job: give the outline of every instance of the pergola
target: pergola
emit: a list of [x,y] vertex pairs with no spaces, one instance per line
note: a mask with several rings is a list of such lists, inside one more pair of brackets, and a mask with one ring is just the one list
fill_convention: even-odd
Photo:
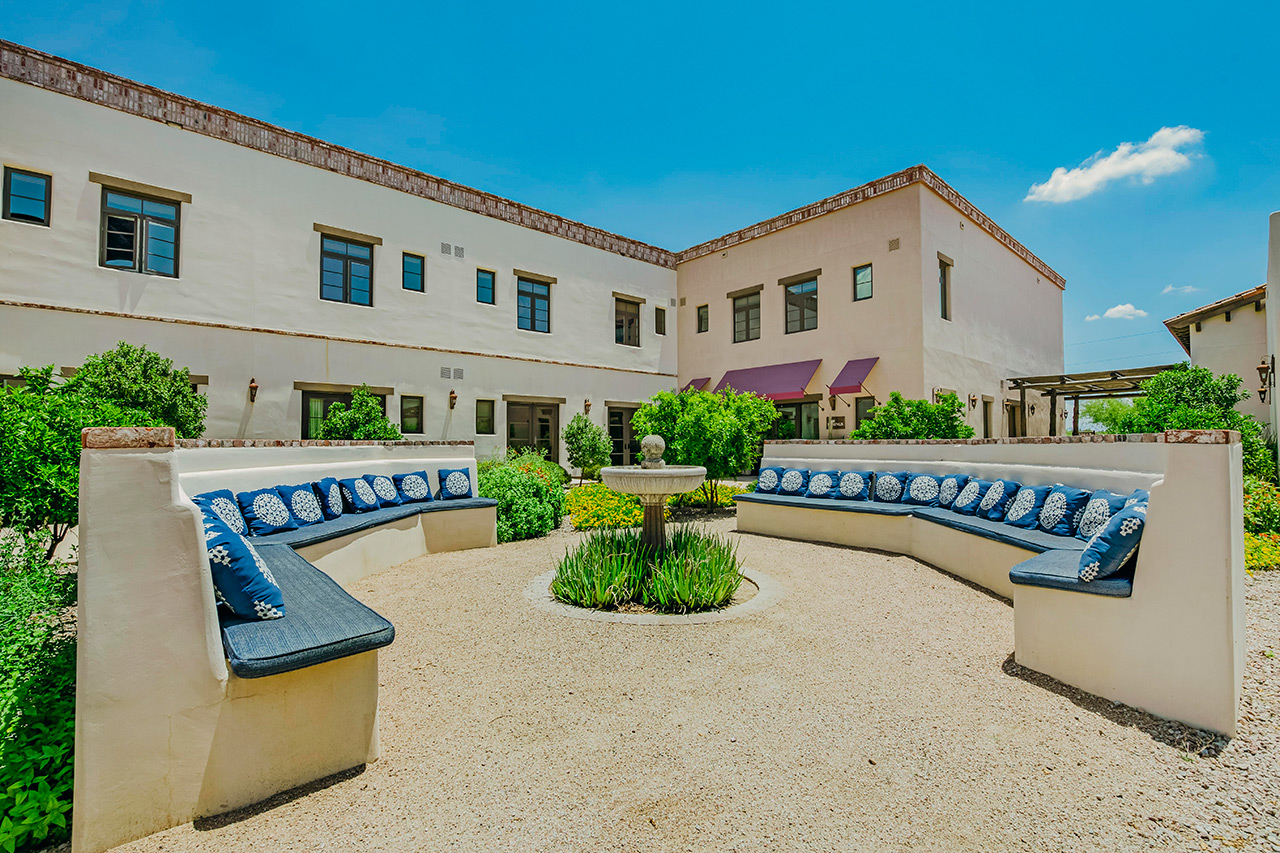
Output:
[[1078,432],[1079,418],[1079,401],[1084,400],[1133,397],[1142,395],[1139,383],[1163,371],[1170,369],[1175,365],[1155,366],[1083,373],[1019,377],[1007,379],[1008,387],[1019,391],[1021,408],[1025,419],[1027,390],[1035,391],[1048,396],[1050,403],[1049,436],[1057,435],[1058,398],[1068,398],[1074,401],[1073,433]]

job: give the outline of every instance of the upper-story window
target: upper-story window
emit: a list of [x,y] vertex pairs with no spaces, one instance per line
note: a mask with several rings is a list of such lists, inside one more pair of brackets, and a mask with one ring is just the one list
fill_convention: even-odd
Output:
[[853,297],[854,301],[859,301],[872,298],[873,293],[872,274],[872,265],[868,264],[867,265],[856,267],[853,271],[854,288]]
[[538,332],[549,333],[550,284],[518,277],[518,300],[517,304],[518,328]]
[[403,289],[421,292],[425,292],[425,257],[407,252],[403,254],[402,269],[402,283]]
[[655,318],[654,329],[655,335],[666,336],[666,309],[662,307],[655,307]]
[[709,329],[709,305],[702,305],[697,307],[697,324],[696,329],[697,333],[706,333]]
[[321,299],[372,307],[372,279],[373,249],[371,245],[322,234]]
[[480,303],[491,304],[495,304],[495,275],[492,271],[481,269],[477,269],[476,278],[476,301]]
[[12,168],[5,167],[3,173],[3,219],[48,226],[50,221],[51,207],[51,176]]
[[120,192],[104,187],[102,201],[102,236],[100,266],[168,277],[178,277],[180,203]]
[[735,297],[733,301],[734,324],[733,339],[734,343],[760,339],[761,316],[760,305],[760,291],[746,295]]
[[785,287],[786,309],[785,332],[789,334],[817,328],[817,314],[818,306],[817,279],[789,284]]
[[615,298],[615,343],[636,347],[640,346],[640,305],[636,302],[619,298]]
[[952,265],[945,260],[939,259],[940,312],[941,319],[952,320],[951,292],[951,271]]

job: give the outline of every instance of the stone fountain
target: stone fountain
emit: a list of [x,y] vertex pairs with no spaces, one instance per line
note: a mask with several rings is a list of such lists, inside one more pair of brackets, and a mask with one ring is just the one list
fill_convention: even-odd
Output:
[[706,477],[706,467],[687,465],[667,465],[661,458],[665,448],[665,441],[658,435],[649,435],[641,441],[642,462],[637,466],[609,466],[601,469],[601,479],[607,487],[616,491],[636,495],[640,498],[644,510],[642,533],[643,544],[658,553],[666,545],[664,511],[667,498],[671,495],[692,491],[702,485]]

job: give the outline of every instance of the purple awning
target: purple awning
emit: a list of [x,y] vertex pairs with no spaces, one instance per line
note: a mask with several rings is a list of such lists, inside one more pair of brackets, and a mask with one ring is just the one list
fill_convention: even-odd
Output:
[[714,390],[719,391],[729,386],[738,392],[751,392],[772,400],[783,400],[804,397],[808,385],[821,363],[821,359],[807,361],[772,365],[727,371]]
[[695,390],[702,390],[710,381],[710,377],[706,377],[704,378],[696,378],[691,380],[683,387],[682,391],[686,391],[691,388]]
[[862,391],[862,384],[871,370],[878,361],[878,356],[847,361],[829,389],[831,395],[838,395],[848,393],[857,393]]

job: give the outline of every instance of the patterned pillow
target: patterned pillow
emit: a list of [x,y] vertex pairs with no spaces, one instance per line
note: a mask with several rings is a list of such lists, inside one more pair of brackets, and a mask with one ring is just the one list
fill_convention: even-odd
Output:
[[868,500],[873,476],[872,471],[843,471],[837,473],[837,494],[833,497],[844,500]]
[[218,490],[195,495],[191,500],[205,513],[213,512],[234,532],[242,535],[248,533],[248,528],[234,494],[229,490]]
[[380,507],[398,506],[404,503],[391,476],[367,474],[363,477],[371,486],[377,498]]
[[809,479],[808,486],[805,496],[811,498],[834,499],[839,494],[837,484],[840,472],[833,470],[811,472]]
[[1088,582],[1109,577],[1120,571],[1137,550],[1145,523],[1147,508],[1146,503],[1138,503],[1120,510],[1110,517],[1106,524],[1091,537],[1080,559],[1079,579]]
[[808,469],[786,469],[783,473],[778,486],[778,495],[798,496],[804,495],[808,485],[810,473]]
[[276,491],[289,509],[298,526],[306,526],[324,521],[324,514],[315,492],[313,484],[308,483],[292,486],[277,486]]
[[249,529],[249,535],[258,536],[296,529],[298,525],[284,502],[275,488],[267,488],[237,493],[236,499]]
[[440,486],[438,497],[444,500],[467,498],[472,497],[471,484],[468,469],[442,469],[437,470]]
[[875,501],[897,503],[902,501],[905,483],[909,475],[908,472],[875,472],[874,497]]
[[951,507],[970,479],[970,475],[949,475],[942,478],[940,486],[938,505],[945,508]]
[[338,480],[344,501],[345,511],[359,513],[375,510],[379,508],[377,496],[369,482],[362,477],[364,476]]
[[971,477],[958,494],[951,508],[955,512],[966,515],[979,515],[979,507],[982,499],[993,483],[989,481]]
[[1022,485],[1014,481],[1003,479],[993,480],[980,502],[978,508],[977,515],[993,521],[1002,521],[1009,506]]
[[243,536],[233,531],[216,513],[206,512],[204,516],[204,534],[215,595],[219,604],[226,607],[235,615],[242,618],[264,620],[282,618],[286,613],[282,593],[271,572],[250,542]]
[[1093,493],[1086,505],[1077,513],[1074,522],[1077,537],[1087,541],[1106,526],[1112,516],[1124,508],[1127,498],[1104,489],[1099,489]]
[[1075,534],[1074,518],[1085,507],[1091,496],[1090,492],[1070,486],[1055,485],[1046,497],[1037,520],[1038,527],[1048,533],[1064,536],[1071,536]]
[[332,520],[341,516],[345,510],[341,486],[336,478],[326,477],[312,485],[319,500],[323,514],[326,520]]
[[1127,508],[1139,503],[1145,504],[1149,502],[1149,498],[1150,494],[1148,490],[1138,488],[1134,490],[1132,494],[1125,500],[1125,507]]
[[1013,500],[1009,505],[1003,520],[1006,524],[1025,529],[1034,529],[1038,526],[1040,513],[1053,487],[1046,486],[1024,486],[1018,490]]
[[393,475],[393,480],[401,495],[402,503],[427,502],[433,500],[429,482],[429,477],[426,471],[418,471],[409,473]]
[[910,473],[907,478],[905,485],[905,493],[903,499],[903,503],[922,506],[939,506],[941,479],[935,475],[920,473]]
[[780,485],[782,477],[786,470],[784,467],[772,466],[759,469],[756,492],[766,494],[776,494]]

